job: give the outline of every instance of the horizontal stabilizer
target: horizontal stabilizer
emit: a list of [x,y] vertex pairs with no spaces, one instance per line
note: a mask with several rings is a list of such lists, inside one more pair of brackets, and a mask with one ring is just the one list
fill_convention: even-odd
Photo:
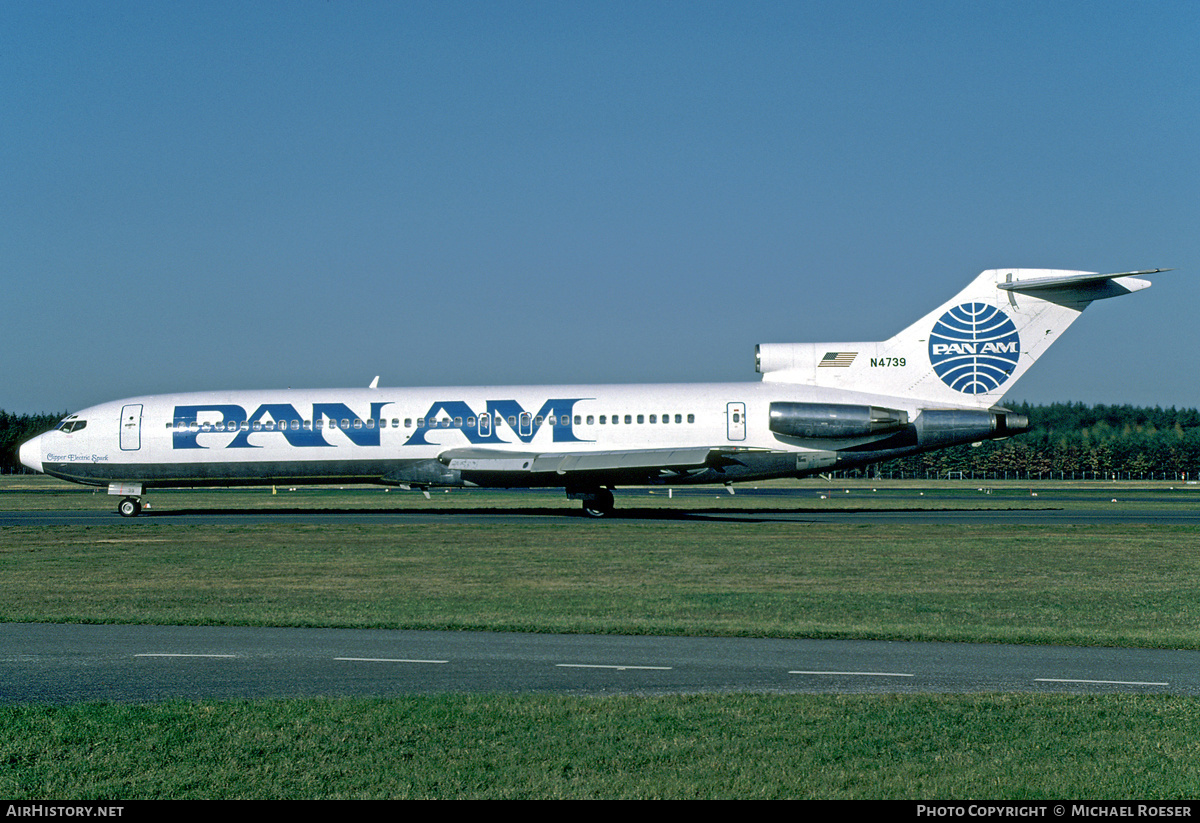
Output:
[[[1086,272],[1066,272],[1045,276],[1037,276],[1024,279],[1007,280],[996,284],[999,289],[1024,292],[1066,288],[1074,288],[1116,280],[1160,273],[1171,269],[1156,269],[1149,270],[1107,274]],[[1130,292],[1148,287],[1150,283],[1135,280],[1121,281],[1118,285],[1124,286]]]

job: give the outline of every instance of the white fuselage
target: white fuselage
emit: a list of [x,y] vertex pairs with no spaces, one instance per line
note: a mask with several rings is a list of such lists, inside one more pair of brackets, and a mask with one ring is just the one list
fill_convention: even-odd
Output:
[[[797,441],[768,429],[768,408],[775,401],[881,404],[917,415],[915,401],[790,384],[756,383],[580,385],[202,392],[129,398],[91,407],[71,416],[84,427],[64,427],[37,437],[22,448],[21,461],[47,473],[84,483],[139,482],[152,486],[266,482],[407,482],[401,466],[434,460],[453,450],[485,450],[490,453],[589,453],[727,447],[732,451],[825,452],[847,447],[848,442]],[[533,481],[504,475],[495,485],[568,485],[562,478],[540,477]]]

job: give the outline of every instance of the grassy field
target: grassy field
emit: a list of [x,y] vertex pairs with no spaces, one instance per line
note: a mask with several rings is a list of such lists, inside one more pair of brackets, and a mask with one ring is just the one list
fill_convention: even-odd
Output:
[[1184,527],[1047,527],[855,526],[781,523],[680,525],[613,522],[576,527],[433,524],[393,525],[155,525],[2,529],[0,620],[463,629],[612,633],[875,638],[1200,648],[1200,562],[1194,530]]
[[[0,620],[193,623],[919,639],[1200,648],[1200,559],[1196,529],[1148,524],[1112,527],[894,526],[761,522],[664,523],[624,520],[485,526],[455,524],[361,525],[351,515],[337,526],[255,525],[176,526],[118,520],[95,527],[0,528]],[[1196,702],[1186,698],[1133,696],[1085,697],[1015,695],[883,697],[730,695],[721,697],[587,698],[528,696],[448,696],[397,700],[0,707],[0,796],[18,798],[253,797],[677,797],[1168,798],[1197,796]],[[249,490],[155,493],[153,504],[165,508],[491,508],[577,509],[559,494],[389,495],[378,489]],[[821,482],[797,487],[799,498],[710,495],[618,499],[621,507],[912,507],[912,485],[855,484],[850,491]],[[113,508],[113,498],[49,480],[0,482],[0,508]],[[1026,484],[965,484],[937,484],[917,506],[1015,508],[1047,506]],[[1165,511],[1200,500],[1195,487],[1087,485],[1055,494],[1055,505],[1112,506],[1112,498],[1136,493]]]
[[593,698],[461,695],[380,700],[349,700],[0,707],[0,796],[10,799],[235,798],[650,798],[1140,799],[1193,798],[1200,786],[1200,750],[1193,731],[1200,722],[1200,706],[1194,701],[1144,696],[775,696],[755,695]]

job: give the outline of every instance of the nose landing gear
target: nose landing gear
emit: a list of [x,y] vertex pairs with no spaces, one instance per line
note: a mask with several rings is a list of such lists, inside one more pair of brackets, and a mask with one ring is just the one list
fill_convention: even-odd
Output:
[[121,499],[117,506],[117,512],[124,517],[136,517],[142,509],[142,504],[140,497],[143,492],[143,483],[123,483],[115,482],[108,485],[108,495],[122,495]]

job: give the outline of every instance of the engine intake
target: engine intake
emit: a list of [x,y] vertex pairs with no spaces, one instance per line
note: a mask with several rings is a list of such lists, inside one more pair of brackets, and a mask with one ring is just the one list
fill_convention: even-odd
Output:
[[903,411],[873,406],[792,402],[772,402],[769,409],[769,429],[779,435],[803,438],[839,439],[879,435],[900,430],[908,424],[908,414]]

